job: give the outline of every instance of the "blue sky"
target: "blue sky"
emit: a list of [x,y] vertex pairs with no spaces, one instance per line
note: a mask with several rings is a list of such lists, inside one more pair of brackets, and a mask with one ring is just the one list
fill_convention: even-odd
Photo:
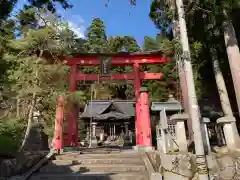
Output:
[[[140,45],[141,45],[145,36],[149,36],[154,37],[158,32],[153,24],[148,17],[149,9],[150,4],[151,0],[137,0],[137,6],[131,6],[128,0],[112,0],[108,3],[108,7],[105,7],[105,4],[108,0],[68,0],[73,5],[73,9],[64,10],[59,7],[59,12],[69,23],[71,29],[75,31],[80,37],[84,37],[85,32],[87,28],[90,24],[92,19],[96,17],[101,18],[104,22],[106,28],[106,32],[108,36],[112,35],[113,36],[119,35],[122,36],[127,35],[134,36]],[[16,8],[20,8],[24,2],[24,0],[20,0]]]

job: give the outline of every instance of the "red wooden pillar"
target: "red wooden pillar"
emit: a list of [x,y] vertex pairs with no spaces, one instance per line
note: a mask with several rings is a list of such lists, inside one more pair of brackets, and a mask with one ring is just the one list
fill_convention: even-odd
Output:
[[[72,146],[74,144],[73,139],[73,134],[75,134],[75,132],[73,132],[73,128],[74,122],[76,125],[77,120],[76,118],[74,106],[71,103],[68,108],[67,121],[68,125],[67,126],[67,140],[65,146]],[[74,92],[76,91],[77,83],[76,79],[77,73],[77,65],[75,64],[74,63],[71,67],[70,77],[69,82],[70,80],[69,89],[70,93]]]
[[139,94],[140,108],[140,115],[139,113],[140,119],[140,123],[142,126],[141,132],[143,139],[143,141],[141,145],[146,146],[152,147],[151,130],[150,115],[149,108],[149,104],[147,88],[145,87],[141,87],[139,90],[140,96]]
[[54,136],[52,142],[52,149],[57,150],[55,151],[60,152],[62,150],[63,146],[63,127],[62,129],[63,121],[63,100],[62,96],[59,96],[57,100],[56,113],[55,125],[55,129]]
[[139,98],[139,89],[141,85],[140,76],[140,68],[139,63],[138,65],[137,63],[133,65],[134,75],[134,89],[136,101],[135,110],[136,110],[135,113],[135,126],[136,142],[136,146],[141,145],[142,143],[141,126],[141,124],[139,118],[140,118],[139,114],[140,108],[139,110],[140,105]]

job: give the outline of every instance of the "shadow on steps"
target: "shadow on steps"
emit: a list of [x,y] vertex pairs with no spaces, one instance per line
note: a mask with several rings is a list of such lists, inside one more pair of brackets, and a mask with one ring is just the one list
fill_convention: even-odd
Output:
[[[63,159],[57,160],[56,156],[53,158],[44,158],[42,164],[38,167],[37,165],[26,174],[22,180],[30,179],[31,180],[66,180],[64,179],[73,180],[146,180],[148,179],[143,172],[146,168],[141,164],[135,163],[135,161],[128,161],[120,161],[116,162],[116,160],[107,162],[104,165],[103,160],[107,159],[108,154],[104,155],[96,156],[89,156],[85,162],[82,158],[89,155],[86,155],[75,152],[74,153],[76,155],[75,160],[69,160],[69,155],[73,153],[70,153],[71,152],[65,154],[59,155],[64,157]],[[98,161],[94,161],[97,157]],[[108,158],[114,157],[113,155]],[[92,160],[95,163],[91,163]],[[88,160],[91,159],[91,161]]]

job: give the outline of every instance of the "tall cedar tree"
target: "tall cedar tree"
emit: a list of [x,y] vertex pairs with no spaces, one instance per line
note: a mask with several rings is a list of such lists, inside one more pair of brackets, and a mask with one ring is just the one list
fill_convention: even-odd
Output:
[[[141,51],[136,41],[133,37],[127,36],[122,37],[118,36],[114,37],[111,36],[107,38],[105,30],[104,22],[99,18],[95,18],[92,22],[87,31],[86,36],[86,40],[85,45],[87,52],[99,53],[118,52],[123,52],[121,51],[130,52],[134,52]],[[99,95],[103,95],[94,98],[101,98],[106,99],[112,98],[129,99],[133,98],[132,88],[132,84],[125,82],[110,82],[112,83],[106,82],[95,82],[95,90],[99,92],[95,93]],[[132,69],[129,67],[112,67],[112,72],[118,73],[122,73],[130,71]],[[87,67],[79,69],[86,73],[99,73],[99,67]],[[80,85],[81,87],[86,89],[86,92],[89,92],[89,86]],[[80,84],[85,84],[85,81]],[[87,82],[88,83],[93,83],[91,82]]]

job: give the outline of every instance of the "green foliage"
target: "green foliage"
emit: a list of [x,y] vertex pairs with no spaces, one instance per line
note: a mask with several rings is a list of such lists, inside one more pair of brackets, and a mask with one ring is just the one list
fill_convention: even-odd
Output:
[[[193,66],[195,85],[197,93],[198,99],[202,96],[206,88],[206,83],[209,83],[207,82],[202,83],[204,79],[210,80],[208,78],[213,76],[209,75],[212,73],[212,68],[208,67],[207,59],[211,61],[211,59],[209,52],[209,46],[206,44],[217,44],[222,47],[223,43],[218,41],[216,37],[217,35],[219,39],[224,37],[218,35],[220,35],[221,24],[218,20],[222,15],[223,4],[219,4],[214,1],[206,1],[188,2],[184,2],[186,15],[187,24],[189,41],[191,50],[191,58]],[[173,20],[179,19],[174,8],[176,8],[174,3],[172,5],[172,1],[156,0],[152,2],[149,15],[156,27],[162,30],[163,36],[165,33],[165,37],[172,39],[171,34],[173,33],[166,31],[169,24],[172,24]],[[181,46],[178,41],[173,39],[175,54],[181,55]],[[202,84],[205,84],[205,86],[203,89]],[[216,10],[217,13],[211,13]],[[218,28],[214,27],[218,24]],[[208,82],[212,83],[211,81]]]
[[[163,76],[161,81],[157,80],[147,81],[143,81],[143,85],[149,88],[149,94],[151,99],[163,101],[168,99],[169,93],[174,94],[176,98],[178,96],[177,92],[178,93],[177,74],[176,63],[175,59],[172,59],[172,61],[167,63],[168,64],[152,65],[147,65],[144,69],[150,72],[162,72]],[[157,50],[161,51],[165,54],[167,55],[172,54],[175,52],[175,45],[174,41],[171,41],[166,38],[162,38],[156,37],[156,39],[150,38],[151,37],[146,37],[144,38],[143,49],[145,51],[150,51]]]
[[0,26],[9,15],[13,9],[15,5],[17,2],[17,0],[2,0],[0,4],[1,11],[0,14]]
[[47,10],[52,12],[55,13],[56,11],[56,4],[58,3],[65,9],[73,7],[71,6],[73,5],[69,4],[68,0],[28,0],[28,1],[30,4],[30,6],[34,6],[34,7],[47,9]]
[[86,131],[85,124],[83,120],[79,120],[78,123],[78,137],[79,141],[81,141],[85,139]]
[[[29,110],[31,106],[34,106],[34,111],[39,111],[41,115],[41,121],[44,127],[44,131],[49,135],[52,135],[54,125],[56,105],[56,100],[59,95],[63,95],[66,103],[72,102],[75,103],[85,103],[85,97],[82,92],[78,92],[70,94],[67,94],[68,88],[68,82],[66,78],[69,73],[69,69],[58,57],[62,55],[66,55],[71,54],[70,49],[75,37],[71,31],[68,28],[67,24],[63,22],[51,13],[44,12],[44,16],[37,9],[28,9],[28,11],[34,12],[35,19],[43,23],[40,28],[30,29],[27,28],[22,31],[22,38],[16,39],[8,40],[7,46],[10,51],[5,53],[3,57],[7,62],[11,62],[12,66],[7,70],[8,78],[10,85],[10,93],[16,95],[20,100],[22,105],[20,105],[21,112],[20,117],[26,119],[29,115]],[[36,98],[36,104],[31,104],[32,98]],[[16,19],[17,21],[21,19]]]
[[10,119],[1,119],[0,122],[0,154],[2,155],[15,154],[17,151],[20,145],[23,134],[24,126],[22,121],[18,119],[14,119],[12,118]]
[[167,0],[153,0],[150,6],[150,10],[149,15],[150,18],[156,26],[157,28],[161,29],[161,33],[166,35],[167,31],[167,27],[168,27],[172,19],[173,15],[173,13],[171,7],[171,1]]
[[[66,0],[27,0],[29,1],[25,1],[25,6],[24,8],[25,10],[33,7],[46,9],[48,11],[55,13],[56,11],[56,5],[59,4],[65,9],[70,8],[73,6]],[[12,11],[19,0],[2,0],[0,4],[0,10],[1,8],[0,17],[0,25],[7,19]],[[28,25],[28,24],[30,21],[29,20],[35,20],[31,18],[30,19],[31,15],[27,13],[25,14],[23,19],[25,19],[25,21],[24,25]],[[26,22],[26,17],[28,20]]]
[[106,48],[107,39],[105,31],[105,27],[103,21],[99,18],[94,18],[92,22],[89,28],[88,27],[86,38],[87,40],[85,44],[86,47],[88,52],[93,53],[93,52],[97,53],[106,52],[105,48]]
[[[114,37],[111,36],[107,38],[105,30],[104,22],[99,18],[95,18],[92,22],[87,31],[86,36],[86,40],[84,44],[86,48],[86,51],[92,53],[105,53],[124,52],[122,51],[129,52],[135,52],[140,51],[140,47],[138,45],[136,41],[133,37],[127,36],[122,37],[118,36]],[[104,89],[107,94],[110,88],[110,93],[113,98],[130,99],[134,97],[132,92],[133,86],[132,88],[132,84],[128,84],[127,82],[113,82],[109,83],[102,83],[102,85],[97,87],[103,89]],[[85,73],[99,73],[99,68],[97,67],[81,67],[80,70],[81,71]],[[131,67],[112,67],[112,72],[115,73],[120,73],[129,72],[131,69]],[[82,89],[87,93],[88,92],[89,94],[89,87],[81,85]],[[102,94],[106,94],[102,91],[101,92]],[[97,84],[101,82],[96,82]],[[84,81],[83,83],[80,84],[84,84]]]

